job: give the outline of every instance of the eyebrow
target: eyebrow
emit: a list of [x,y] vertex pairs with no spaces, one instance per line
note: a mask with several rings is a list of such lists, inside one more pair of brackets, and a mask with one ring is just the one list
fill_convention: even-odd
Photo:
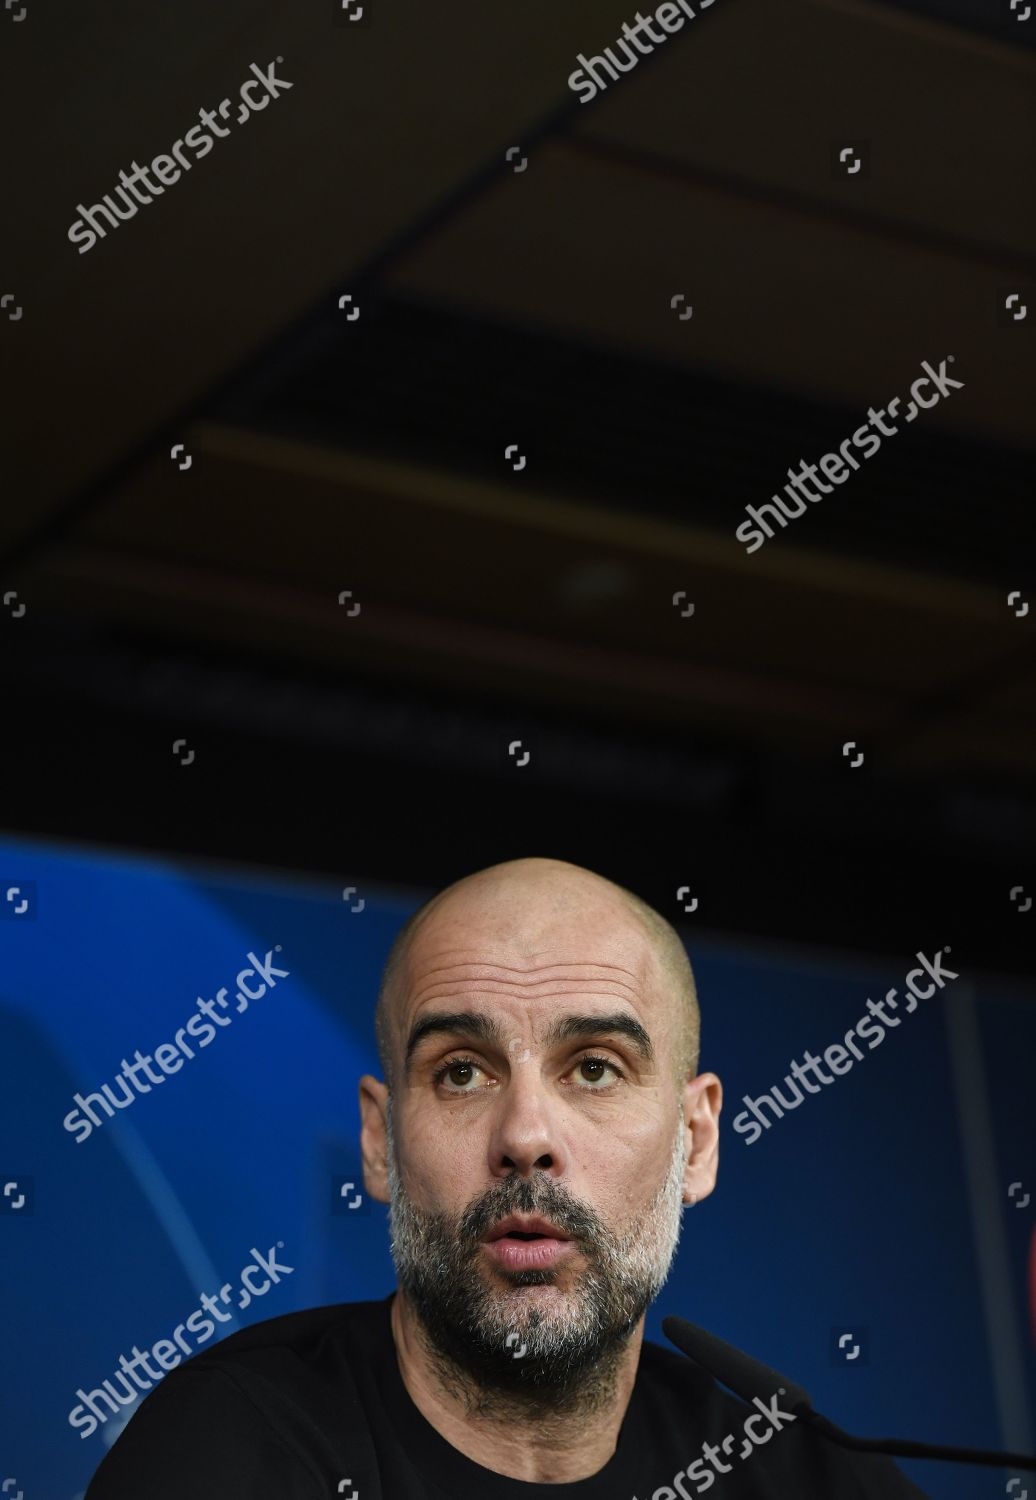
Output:
[[[555,1018],[545,1034],[546,1045],[551,1046],[578,1038],[616,1034],[625,1036],[643,1061],[649,1064],[654,1062],[654,1051],[649,1035],[637,1019],[624,1010],[600,1015],[574,1013]],[[449,1012],[429,1012],[414,1024],[408,1036],[405,1057],[405,1072],[409,1074],[413,1054],[427,1037],[439,1034],[461,1034],[482,1042],[504,1048],[503,1031],[496,1019],[483,1012],[471,1011]]]

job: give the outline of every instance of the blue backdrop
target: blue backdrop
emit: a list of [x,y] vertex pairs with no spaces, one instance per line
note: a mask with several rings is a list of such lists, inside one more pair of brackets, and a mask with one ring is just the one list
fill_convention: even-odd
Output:
[[[68,1421],[80,1398],[115,1372],[119,1355],[170,1337],[207,1294],[237,1280],[254,1247],[294,1269],[217,1331],[321,1303],[384,1296],[394,1285],[383,1206],[343,1209],[342,1181],[359,1182],[357,1078],[378,1068],[371,1019],[381,965],[399,923],[428,893],[358,887],[346,901],[339,886],[6,839],[0,842],[0,1240],[3,1309],[0,1483],[26,1500],[73,1500],[118,1431],[114,1416],[86,1439]],[[955,986],[920,1006],[849,1072],[749,1145],[730,1127],[744,1094],[761,1095],[808,1048],[820,1053],[912,967],[912,953],[872,961],[798,951],[762,951],[685,926],[703,1007],[703,1067],[719,1072],[726,1089],[720,1181],[714,1197],[687,1212],[673,1277],[649,1315],[648,1336],[662,1343],[661,1317],[677,1311],[800,1380],[827,1415],[856,1431],[989,1446],[1026,1445],[1036,1375],[1026,1302],[1026,1258],[1036,1199],[1033,995],[968,971],[966,952],[954,946]],[[209,1045],[81,1142],[62,1125],[74,1099],[114,1080],[123,1059],[170,1042],[191,1015],[249,964],[249,951],[290,972],[260,999],[227,1010]],[[935,1500],[1002,1494],[1009,1472],[904,1466]],[[932,954],[954,934],[919,934],[917,946]]]

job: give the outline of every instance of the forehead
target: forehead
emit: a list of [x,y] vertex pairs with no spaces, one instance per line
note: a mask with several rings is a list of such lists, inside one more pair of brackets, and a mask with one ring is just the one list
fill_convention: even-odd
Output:
[[645,930],[632,914],[613,904],[599,905],[560,914],[556,909],[528,913],[524,921],[520,911],[481,911],[468,905],[463,911],[433,913],[426,924],[417,930],[406,955],[400,999],[401,1019],[405,1026],[425,1003],[450,996],[471,998],[477,995],[484,1009],[522,1004],[534,1009],[552,997],[598,994],[610,1001],[625,1000],[641,1011],[650,1008],[657,992],[655,958]]

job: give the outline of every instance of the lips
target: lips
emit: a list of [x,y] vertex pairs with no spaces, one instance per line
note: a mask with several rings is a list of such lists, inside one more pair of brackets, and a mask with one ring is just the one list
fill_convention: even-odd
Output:
[[484,1237],[487,1243],[494,1243],[504,1238],[510,1237],[519,1243],[523,1242],[534,1243],[538,1240],[548,1239],[567,1243],[569,1237],[549,1221],[539,1216],[518,1214],[507,1216],[496,1224]]
[[575,1253],[577,1244],[562,1232],[557,1226],[541,1216],[525,1214],[507,1215],[483,1236],[488,1255],[502,1269],[513,1271],[544,1270]]
[[577,1255],[576,1241],[544,1235],[526,1240],[515,1238],[506,1233],[485,1243],[485,1253],[501,1270],[513,1272],[530,1271],[545,1271]]

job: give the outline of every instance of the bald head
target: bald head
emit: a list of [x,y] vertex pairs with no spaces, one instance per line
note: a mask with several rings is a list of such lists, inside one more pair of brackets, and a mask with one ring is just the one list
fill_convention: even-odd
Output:
[[669,1007],[674,1041],[670,1062],[677,1087],[697,1073],[700,1031],[699,1010],[692,970],[681,940],[669,922],[631,891],[582,867],[557,859],[525,858],[501,863],[467,876],[436,894],[406,921],[392,945],[383,972],[375,1015],[376,1036],[384,1077],[391,1090],[401,1062],[400,1001],[407,988],[412,949],[442,940],[445,947],[460,933],[530,956],[577,930],[585,943],[598,931],[602,936],[624,930],[641,946],[651,985]]

